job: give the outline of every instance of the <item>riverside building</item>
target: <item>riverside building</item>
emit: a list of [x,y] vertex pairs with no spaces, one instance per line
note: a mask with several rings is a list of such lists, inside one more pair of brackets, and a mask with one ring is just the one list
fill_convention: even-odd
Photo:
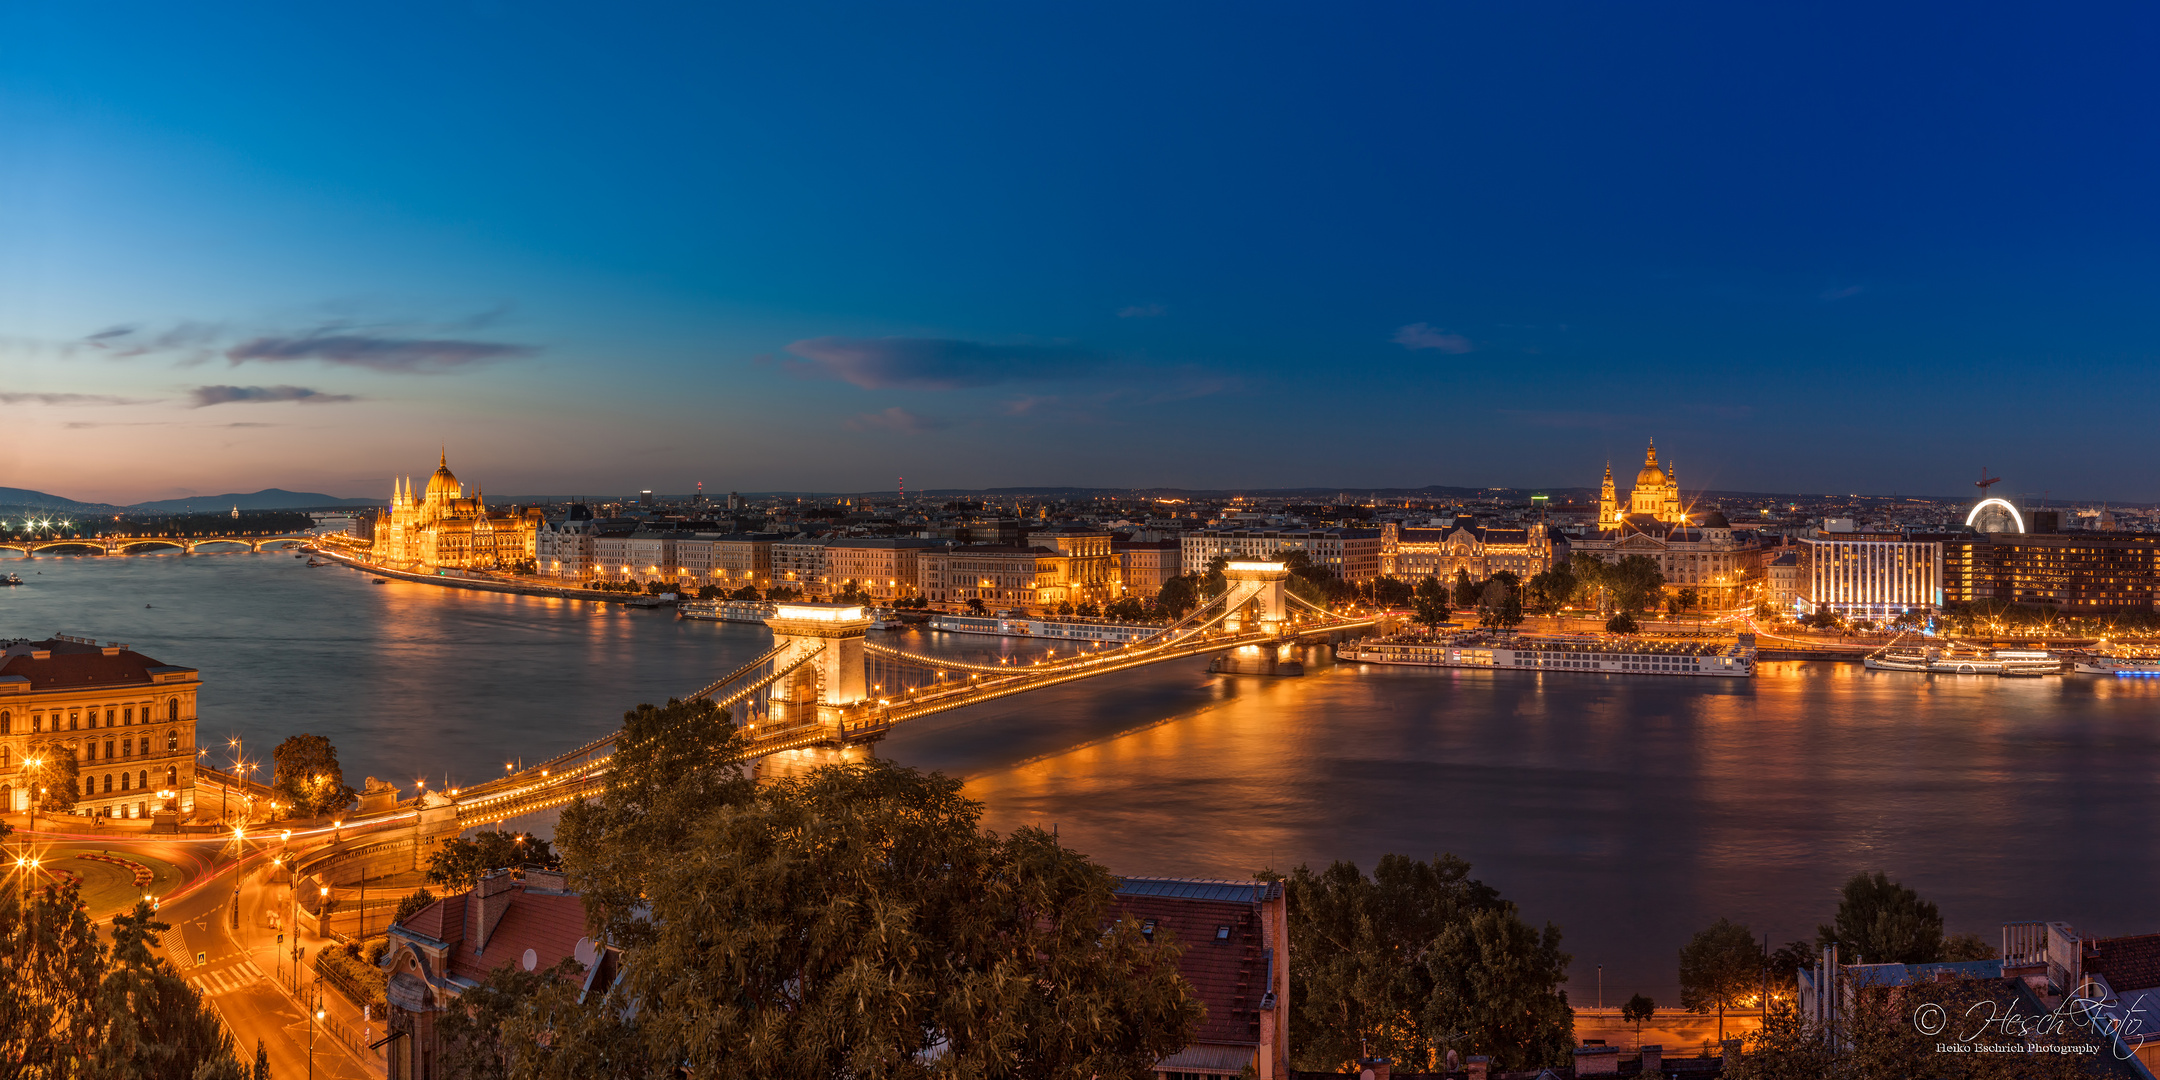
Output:
[[76,813],[135,819],[166,810],[193,811],[197,690],[201,684],[197,669],[164,664],[124,646],[57,634],[43,641],[12,640],[0,647],[0,805],[10,812],[27,812],[34,792],[47,785],[67,782],[55,763],[72,757],[78,771]]
[[1827,609],[1845,617],[1887,620],[1909,611],[1925,613],[1940,609],[1945,599],[1944,549],[1941,541],[1893,533],[1819,532],[1799,538],[1799,588],[1794,607],[1804,615]]
[[1524,579],[1549,570],[1569,556],[1569,539],[1541,521],[1522,526],[1485,526],[1460,518],[1452,528],[1422,528],[1389,522],[1382,525],[1382,573],[1405,581],[1431,576],[1450,581],[1459,570],[1479,582],[1504,569]]
[[439,568],[509,570],[526,567],[535,560],[538,525],[545,519],[537,509],[526,514],[489,512],[478,488],[469,498],[448,466],[445,453],[421,495],[414,495],[410,479],[395,483],[390,509],[376,515],[369,558],[378,564],[409,569]]
[[1181,563],[1188,572],[1203,572],[1214,558],[1224,556],[1234,560],[1272,560],[1291,548],[1306,551],[1313,565],[1326,567],[1345,582],[1362,583],[1376,579],[1382,572],[1383,539],[1381,530],[1331,528],[1327,529],[1209,529],[1186,533],[1181,540]]

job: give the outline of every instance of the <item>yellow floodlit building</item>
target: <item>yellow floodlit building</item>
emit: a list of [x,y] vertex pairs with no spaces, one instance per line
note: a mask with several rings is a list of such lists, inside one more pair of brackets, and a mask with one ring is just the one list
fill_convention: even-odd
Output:
[[469,498],[447,465],[446,452],[422,493],[415,496],[410,478],[395,483],[390,510],[380,514],[373,534],[372,559],[379,564],[404,568],[429,569],[437,568],[510,570],[528,567],[534,556],[539,514],[490,513],[478,488]]

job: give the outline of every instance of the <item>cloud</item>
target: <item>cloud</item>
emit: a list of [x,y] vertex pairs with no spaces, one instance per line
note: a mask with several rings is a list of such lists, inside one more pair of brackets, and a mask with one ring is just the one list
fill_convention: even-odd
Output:
[[247,361],[284,362],[311,360],[396,373],[434,374],[532,355],[538,350],[530,346],[473,340],[401,338],[320,329],[300,336],[260,336],[233,346],[223,354],[234,366]]
[[867,389],[905,388],[943,390],[987,386],[1016,380],[1071,377],[1101,366],[1102,356],[1069,346],[995,345],[961,340],[905,337],[859,338],[828,336],[793,342],[786,349],[802,360],[789,362],[788,368],[813,377],[836,378]]
[[225,328],[219,324],[190,321],[183,321],[152,334],[145,334],[140,324],[118,324],[87,336],[83,341],[92,348],[105,352],[113,359],[129,358],[154,353],[208,349],[225,334]]
[[110,395],[73,393],[13,392],[0,391],[0,404],[87,405],[124,405],[141,403],[141,399],[131,399]]
[[1841,288],[1828,289],[1819,294],[1820,299],[1827,302],[1833,302],[1857,295],[1864,291],[1864,286],[1854,285]]
[[1118,317],[1127,319],[1134,318],[1152,318],[1161,317],[1167,315],[1167,309],[1164,305],[1157,303],[1129,306],[1122,309],[1118,312]]
[[844,422],[847,429],[859,431],[885,431],[910,435],[921,434],[928,431],[939,430],[949,426],[946,422],[920,416],[898,407],[890,407],[880,412],[861,414]]
[[1053,396],[1025,395],[1002,403],[1000,411],[1006,416],[1022,416],[1034,413],[1042,406],[1056,402],[1057,398]]
[[328,393],[305,387],[285,385],[265,387],[256,386],[205,385],[191,391],[192,407],[198,408],[233,403],[296,402],[310,404],[344,403],[357,400],[353,395]]
[[1411,351],[1431,349],[1453,354],[1466,353],[1473,350],[1474,345],[1464,336],[1419,322],[1400,327],[1390,340]]

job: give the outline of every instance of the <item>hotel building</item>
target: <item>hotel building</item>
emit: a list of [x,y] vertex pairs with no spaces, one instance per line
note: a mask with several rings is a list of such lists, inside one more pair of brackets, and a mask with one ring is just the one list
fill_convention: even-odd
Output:
[[33,791],[58,779],[51,765],[63,755],[73,758],[78,769],[76,813],[137,819],[163,810],[192,811],[194,798],[196,702],[200,681],[197,669],[164,664],[121,645],[57,635],[44,641],[10,641],[0,648],[0,806],[11,812],[28,811]]
[[1188,572],[1203,572],[1218,555],[1241,560],[1267,560],[1281,557],[1289,549],[1305,549],[1313,565],[1327,567],[1345,582],[1362,583],[1376,579],[1382,574],[1383,531],[1333,528],[1329,529],[1212,529],[1189,532],[1182,537],[1181,563]]
[[1847,617],[1888,620],[1908,611],[1930,612],[1939,609],[1945,600],[1944,545],[1938,540],[1895,534],[1818,532],[1799,539],[1799,591],[1794,607],[1805,615],[1826,609]]
[[1568,558],[1570,547],[1568,539],[1542,522],[1516,527],[1480,526],[1467,519],[1460,519],[1450,528],[1419,528],[1387,523],[1382,526],[1382,573],[1406,581],[1431,576],[1450,581],[1459,570],[1481,581],[1500,571],[1511,571],[1523,579],[1542,573]]
[[2066,615],[2153,611],[2160,584],[2160,539],[2150,535],[2110,533],[2044,533],[2001,532],[1953,534],[1940,539],[1944,552],[1946,601],[1956,604],[1991,603],[2044,606]]

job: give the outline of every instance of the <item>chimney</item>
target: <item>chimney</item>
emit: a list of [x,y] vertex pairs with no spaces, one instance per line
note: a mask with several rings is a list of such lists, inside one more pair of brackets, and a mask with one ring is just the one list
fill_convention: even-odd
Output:
[[507,910],[516,881],[508,869],[494,871],[483,877],[468,899],[468,923],[466,937],[471,943],[475,954],[481,953],[493,931]]
[[522,872],[527,892],[536,890],[560,893],[568,893],[566,875],[562,870],[550,869],[527,868]]
[[1491,1057],[1482,1055],[1470,1055],[1465,1060],[1465,1068],[1468,1080],[1488,1080]]
[[1662,1044],[1645,1045],[1640,1048],[1641,1058],[1641,1075],[1646,1077],[1662,1075]]
[[1616,1075],[1618,1071],[1618,1047],[1604,1044],[1589,1044],[1574,1049],[1574,1073],[1576,1077],[1596,1075]]

